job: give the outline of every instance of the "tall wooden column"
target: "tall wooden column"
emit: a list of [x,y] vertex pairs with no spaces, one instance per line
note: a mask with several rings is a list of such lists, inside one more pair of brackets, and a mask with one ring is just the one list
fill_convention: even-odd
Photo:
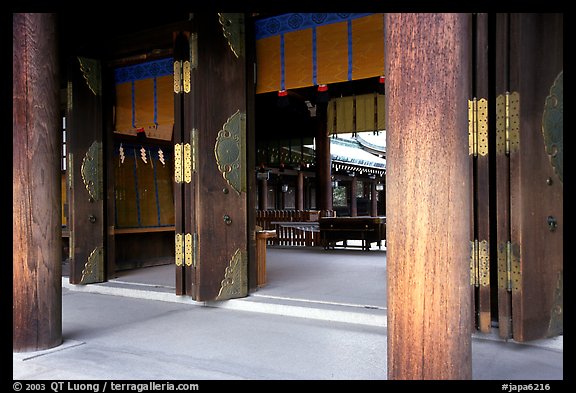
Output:
[[304,210],[304,173],[301,171],[299,171],[297,176],[296,191],[296,210],[300,210],[300,211]]
[[317,120],[316,137],[316,160],[317,182],[317,208],[324,217],[329,211],[331,215],[333,209],[332,196],[331,165],[330,140],[327,129],[327,103],[317,103],[316,122]]
[[268,181],[265,179],[260,179],[258,182],[258,193],[259,191],[258,206],[259,210],[267,210],[268,204]]
[[355,176],[351,178],[350,197],[350,214],[353,218],[357,216],[357,179]]
[[59,74],[55,15],[49,14],[31,13],[27,14],[13,14],[13,350],[17,352],[43,350],[59,345],[62,341],[61,238],[61,195],[60,180],[61,130],[59,126]]
[[387,221],[388,311],[388,379],[471,379],[471,301],[469,293],[469,234],[470,204],[468,167],[467,104],[470,75],[469,44],[470,16],[463,14],[387,14],[385,39],[387,116],[387,202],[389,207]]
[[370,215],[373,217],[378,216],[377,201],[377,197],[378,193],[376,189],[376,183],[375,181],[370,183]]

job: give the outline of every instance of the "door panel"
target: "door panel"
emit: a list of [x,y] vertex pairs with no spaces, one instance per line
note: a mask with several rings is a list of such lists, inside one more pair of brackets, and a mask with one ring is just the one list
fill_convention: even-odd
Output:
[[[474,204],[471,226],[472,234],[471,277],[475,308],[475,329],[488,333],[496,320],[500,337],[526,341],[563,334],[563,187],[562,170],[563,148],[563,35],[561,14],[476,14],[474,18],[474,81],[470,106],[478,109],[471,112],[471,159],[472,193]],[[487,134],[483,137],[483,110],[487,116]],[[483,138],[489,143],[482,147]],[[481,101],[488,96],[487,105]]]
[[488,52],[489,39],[488,30],[488,14],[475,14],[473,18],[474,33],[473,54],[474,61],[472,97],[469,107],[471,129],[469,130],[472,146],[469,150],[472,182],[473,217],[471,230],[473,255],[472,270],[473,278],[471,282],[475,287],[474,292],[475,317],[476,328],[482,332],[487,333],[491,330],[491,288],[493,284],[491,280],[490,217],[490,164],[492,152],[489,147],[488,98],[489,93]]
[[516,341],[525,341],[562,334],[563,300],[563,181],[562,177],[563,135],[563,14],[511,14],[510,19],[510,90],[518,96],[518,140],[510,146],[510,168],[511,240],[515,272],[512,287],[512,304],[513,336]]
[[510,269],[509,265],[511,254],[510,231],[510,162],[506,147],[506,95],[500,93],[509,91],[509,65],[508,61],[509,23],[509,17],[505,14],[498,14],[495,19],[495,91],[500,92],[497,98],[491,97],[496,107],[495,115],[496,119],[495,130],[496,134],[495,155],[495,216],[497,259],[497,268],[498,288],[497,293],[498,315],[498,331],[501,338],[508,339],[512,337],[511,283],[508,273]]
[[70,250],[70,283],[75,284],[85,284],[105,281],[105,256],[104,241],[106,188],[103,179],[103,147],[101,66],[98,60],[79,57],[71,59],[69,66],[67,121],[68,147],[68,185],[70,193],[69,200]]
[[[213,13],[195,17],[192,22],[192,32],[176,36],[183,48],[183,58],[190,59],[189,65],[182,61],[183,85],[180,102],[180,132],[182,143],[182,182],[180,186],[183,190],[176,201],[177,222],[181,220],[182,231],[176,226],[176,243],[183,243],[182,262],[177,262],[177,279],[181,284],[180,294],[187,294],[199,301],[223,300],[247,295],[248,274],[247,270],[248,250],[246,141],[246,71],[244,51],[244,18],[242,14],[219,14]],[[186,72],[190,72],[190,84],[186,82]]]

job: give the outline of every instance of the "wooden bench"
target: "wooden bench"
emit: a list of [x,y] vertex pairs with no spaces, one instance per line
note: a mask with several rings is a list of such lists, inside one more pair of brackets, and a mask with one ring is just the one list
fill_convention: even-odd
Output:
[[386,238],[386,217],[328,217],[319,219],[319,225],[321,241],[321,245],[326,249],[334,248],[337,242],[344,241],[344,247],[348,247],[347,240],[362,240],[362,249],[366,251],[370,249],[370,244],[376,242],[380,248],[383,242]]

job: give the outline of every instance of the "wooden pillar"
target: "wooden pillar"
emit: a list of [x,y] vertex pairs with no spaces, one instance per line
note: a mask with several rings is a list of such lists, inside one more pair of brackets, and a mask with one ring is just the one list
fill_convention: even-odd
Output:
[[299,171],[297,176],[296,191],[296,205],[295,209],[300,211],[304,210],[304,173],[301,171]]
[[258,206],[259,210],[267,210],[268,204],[268,182],[267,180],[263,178],[258,181],[258,190],[259,194],[258,201]]
[[353,218],[357,216],[357,179],[354,175],[351,179],[350,196],[350,214]]
[[327,129],[327,103],[317,103],[316,122],[317,120],[316,137],[316,162],[317,180],[318,184],[316,193],[317,197],[317,208],[323,216],[329,212],[331,213],[333,209],[332,198],[331,167],[330,140]]
[[470,15],[462,14],[386,14],[385,24],[387,121],[387,201],[389,208],[387,219],[388,313],[388,379],[470,379],[472,375],[471,362],[471,301],[469,293],[469,235],[470,203],[468,167],[467,104],[470,75]]
[[61,265],[62,261],[60,164],[61,154],[61,134],[59,110],[59,74],[55,15],[37,13],[13,14],[13,348],[15,352],[33,351],[46,349],[62,344],[62,312]]
[[370,197],[371,205],[370,215],[373,217],[378,216],[377,203],[377,197],[378,193],[376,189],[376,181],[374,181],[370,183]]

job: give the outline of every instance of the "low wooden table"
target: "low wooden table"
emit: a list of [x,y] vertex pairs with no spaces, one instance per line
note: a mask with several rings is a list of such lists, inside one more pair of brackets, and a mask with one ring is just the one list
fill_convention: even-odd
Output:
[[256,247],[257,269],[257,286],[262,287],[266,285],[266,249],[267,239],[270,238],[276,237],[276,230],[263,230],[259,231],[256,231]]
[[337,242],[343,241],[346,248],[348,240],[362,240],[362,249],[366,250],[370,250],[370,243],[377,242],[381,248],[381,242],[386,239],[386,217],[381,217],[336,217],[320,218],[319,223],[319,228],[321,235],[321,242],[325,249],[334,248]]

